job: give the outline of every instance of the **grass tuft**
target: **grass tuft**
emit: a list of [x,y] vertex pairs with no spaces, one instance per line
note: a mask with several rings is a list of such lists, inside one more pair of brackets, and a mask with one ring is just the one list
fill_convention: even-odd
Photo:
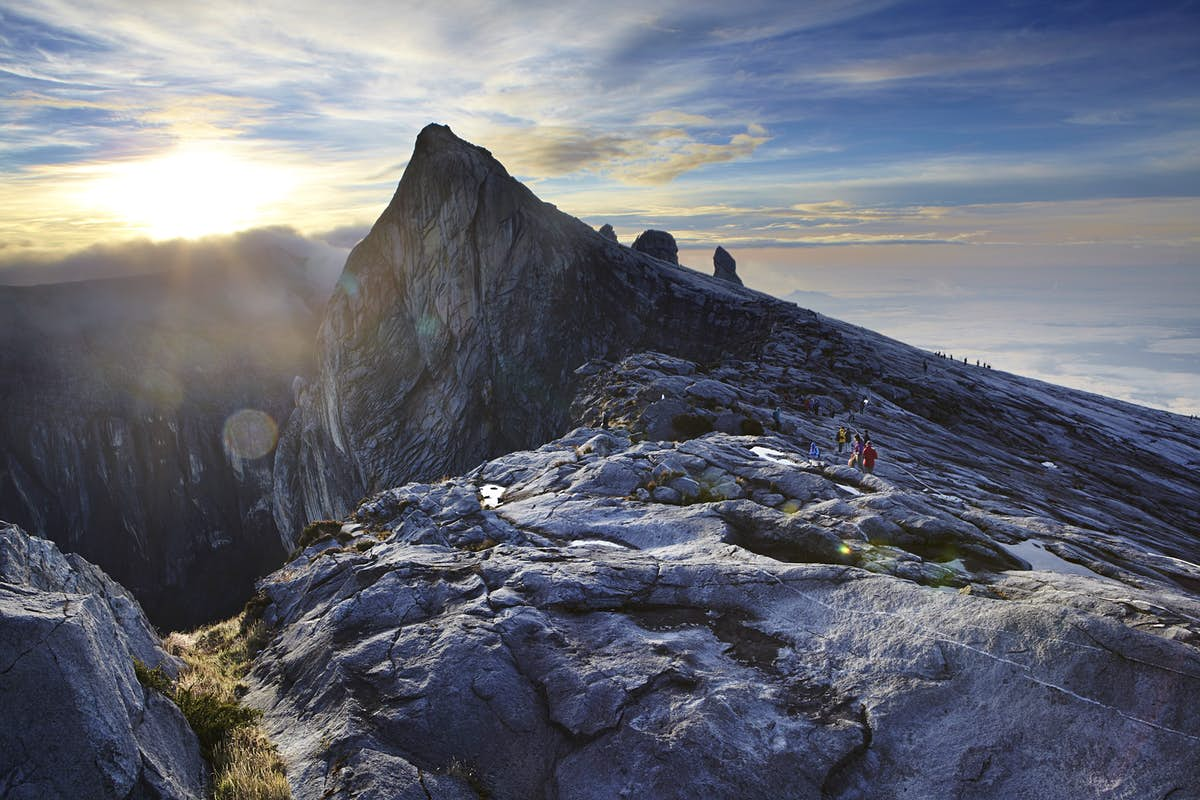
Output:
[[[161,671],[141,669],[138,673],[139,680],[167,695],[178,705],[196,734],[204,756],[213,769],[214,800],[290,800],[291,796],[283,763],[273,745],[258,724],[260,712],[240,704],[239,700],[248,690],[242,680],[249,670],[253,659],[268,642],[270,631],[260,618],[267,599],[255,595],[241,613],[230,619],[200,628],[190,633],[171,633],[163,643],[167,651],[183,660],[187,666],[174,686]],[[162,690],[156,672],[166,679],[167,692]]]

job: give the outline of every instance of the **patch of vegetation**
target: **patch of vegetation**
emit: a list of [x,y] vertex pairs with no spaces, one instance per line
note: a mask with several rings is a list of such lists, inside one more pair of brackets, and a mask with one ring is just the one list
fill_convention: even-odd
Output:
[[[159,670],[144,670],[145,678],[139,671],[139,681],[160,691],[177,704],[197,736],[202,752],[212,769],[215,800],[290,800],[291,796],[282,760],[258,724],[260,712],[240,704],[239,700],[248,690],[242,680],[269,637],[269,631],[260,616],[269,601],[263,594],[252,597],[242,612],[233,618],[200,628],[190,633],[171,633],[164,643],[167,650],[185,662],[186,668],[174,684]],[[164,690],[162,681],[155,673],[166,679]]]
[[333,537],[341,531],[342,523],[334,520],[317,520],[306,525],[297,541],[297,550],[302,550],[320,540]]
[[143,686],[154,690],[170,698],[175,687],[172,680],[160,667],[150,668],[143,662],[138,659],[134,658],[134,668],[136,677]]
[[365,539],[355,544],[355,549],[359,552],[364,552],[379,543],[377,539]]
[[235,729],[229,738],[217,745],[214,758],[227,766],[222,773],[214,777],[214,800],[280,800],[291,797],[283,763],[270,740],[255,726],[243,726]]

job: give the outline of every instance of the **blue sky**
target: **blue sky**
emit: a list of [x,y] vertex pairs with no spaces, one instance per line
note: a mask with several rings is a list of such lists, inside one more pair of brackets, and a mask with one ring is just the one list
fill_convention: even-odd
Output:
[[611,221],[625,242],[646,226],[670,229],[703,268],[706,249],[724,243],[752,285],[785,296],[812,270],[883,270],[897,280],[941,270],[986,272],[1011,268],[1200,268],[1200,4],[1193,2],[654,2],[363,2],[350,5],[310,2],[36,0],[0,3],[0,171],[0,266],[135,237],[199,236],[267,225],[287,225],[312,238],[334,229],[362,230],[379,214],[394,190],[418,129],[433,120],[490,149],[541,196],[593,225]]

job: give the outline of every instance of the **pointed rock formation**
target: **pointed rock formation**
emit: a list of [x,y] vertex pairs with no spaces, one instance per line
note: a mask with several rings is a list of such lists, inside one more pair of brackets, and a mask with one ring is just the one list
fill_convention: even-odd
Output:
[[669,269],[660,260],[613,243],[583,223],[540,201],[486,151],[459,139],[445,126],[429,125],[420,135],[396,194],[367,237],[353,249],[318,336],[318,375],[301,390],[297,407],[282,436],[276,461],[276,518],[282,532],[295,535],[308,520],[347,514],[365,494],[416,478],[428,479],[470,468],[486,457],[546,441],[565,427],[575,379],[572,371],[590,358],[615,358],[644,347],[701,358],[744,347],[759,336],[765,319],[788,304],[680,269]]
[[601,236],[613,242],[618,242],[618,238],[612,225],[606,223],[597,231]]
[[678,265],[678,248],[674,238],[670,233],[663,231],[651,229],[645,231],[636,238],[632,246],[634,249],[661,260]]
[[744,284],[736,272],[736,262],[732,256],[722,247],[718,246],[715,251],[713,257],[714,269],[714,277],[733,283],[739,286]]

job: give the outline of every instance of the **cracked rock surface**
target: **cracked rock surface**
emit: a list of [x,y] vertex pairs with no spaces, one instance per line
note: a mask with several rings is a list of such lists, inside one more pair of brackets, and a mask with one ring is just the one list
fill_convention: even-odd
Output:
[[[622,429],[581,428],[536,450],[508,454],[439,484],[409,484],[367,498],[337,533],[315,543],[263,583],[275,638],[256,663],[251,696],[284,754],[296,797],[599,798],[627,797],[1040,798],[1192,796],[1200,791],[1197,777],[1178,767],[1200,758],[1200,716],[1191,700],[1200,690],[1200,602],[1167,580],[1036,570],[1004,543],[1018,525],[995,514],[808,457],[788,437],[710,433],[684,441],[644,441]],[[676,487],[664,500],[655,490]]]
[[180,666],[160,648],[157,638],[134,598],[99,569],[76,555],[63,556],[52,542],[28,536],[16,526],[0,524],[0,796],[14,800],[74,800],[78,798],[203,799],[208,778],[195,736],[177,707],[157,692],[143,687],[134,674],[134,658],[174,675]]

